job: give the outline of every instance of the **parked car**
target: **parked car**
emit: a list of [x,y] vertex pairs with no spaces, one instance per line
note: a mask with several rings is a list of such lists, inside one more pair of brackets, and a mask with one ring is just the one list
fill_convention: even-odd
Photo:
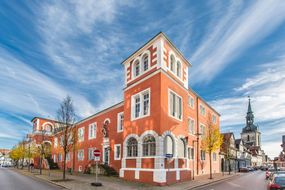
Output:
[[269,181],[267,188],[269,190],[285,190],[285,174],[276,174],[278,175],[274,175],[273,179]]
[[270,180],[272,180],[275,175],[284,174],[285,176],[285,171],[272,171],[274,172],[270,172],[269,179]]
[[241,172],[249,172],[249,171],[247,167],[242,167],[238,170]]
[[247,167],[248,169],[248,171],[254,171],[254,168],[249,166]]

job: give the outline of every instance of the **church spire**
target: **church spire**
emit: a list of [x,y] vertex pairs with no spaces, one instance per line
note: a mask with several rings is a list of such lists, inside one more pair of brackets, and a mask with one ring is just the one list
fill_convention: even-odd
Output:
[[246,119],[247,128],[250,129],[251,128],[254,121],[254,117],[253,112],[251,106],[251,100],[249,95],[248,97],[249,101],[248,105],[248,109]]
[[253,113],[251,107],[251,100],[249,95],[248,97],[249,101],[247,114],[252,113]]

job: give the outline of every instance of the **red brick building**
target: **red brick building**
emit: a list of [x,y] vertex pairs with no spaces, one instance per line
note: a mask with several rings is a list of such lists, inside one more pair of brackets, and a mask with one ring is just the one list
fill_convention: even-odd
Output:
[[[188,71],[191,65],[180,52],[163,33],[159,33],[131,55],[123,62],[125,83],[124,88],[124,101],[112,106],[76,123],[76,127],[78,138],[74,161],[71,151],[67,156],[67,167],[71,168],[73,162],[77,171],[82,172],[93,163],[93,150],[98,149],[102,151],[101,161],[116,170],[121,178],[132,181],[137,181],[159,185],[163,185],[191,179],[193,174],[198,175],[209,173],[209,155],[200,149],[201,136],[197,143],[197,133],[205,134],[209,120],[219,126],[219,114],[201,98],[198,94],[188,87]],[[61,168],[63,157],[61,144],[62,140],[61,134],[52,132],[58,127],[56,121],[36,117],[32,121],[34,125],[34,138],[39,141],[42,128],[50,131],[45,141],[49,143],[52,149],[52,158]],[[213,153],[213,172],[220,172],[220,165],[217,151]],[[108,134],[104,136],[102,132],[103,127],[107,128]],[[174,158],[167,160],[165,156],[167,154],[172,154]]]

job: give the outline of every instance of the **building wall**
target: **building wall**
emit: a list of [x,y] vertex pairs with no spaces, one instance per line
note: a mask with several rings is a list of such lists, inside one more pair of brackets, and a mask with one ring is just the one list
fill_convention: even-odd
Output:
[[[209,173],[209,156],[206,152],[205,160],[201,160],[200,156],[201,146],[201,136],[196,143],[197,137],[195,134],[200,133],[200,124],[204,125],[206,129],[211,123],[212,115],[216,115],[216,121],[215,125],[219,126],[219,114],[212,108],[193,91],[188,88],[188,69],[190,65],[181,54],[167,39],[164,35],[159,35],[153,39],[123,62],[125,69],[124,102],[107,109],[81,121],[76,124],[76,129],[84,128],[84,141],[76,143],[75,162],[75,171],[84,171],[95,162],[88,159],[88,148],[95,148],[101,150],[102,153],[100,161],[104,161],[104,147],[110,147],[109,165],[119,172],[120,176],[127,180],[163,185],[191,179],[193,174],[198,175]],[[149,90],[150,98],[150,108],[149,114],[135,120],[132,116],[132,112],[135,108],[133,102],[133,96],[145,90]],[[182,118],[178,119],[171,116],[169,112],[169,94],[170,90],[182,98]],[[155,137],[155,156],[144,156],[142,147],[143,139],[148,135]],[[62,162],[58,161],[58,155],[64,153],[60,144],[60,140],[61,132],[55,135],[59,144],[55,147],[55,138],[51,138],[52,146],[52,155],[55,160],[62,169]],[[143,67],[143,56],[149,55],[149,69],[139,76],[135,77],[133,72],[135,72],[134,66],[136,62],[141,62]],[[127,152],[127,143],[130,138],[135,138],[138,143],[138,155],[134,157],[128,157]],[[173,158],[169,160],[165,158],[165,140],[168,135],[173,141]],[[180,77],[170,70],[170,56],[174,56],[176,61],[180,61],[181,71]],[[93,123],[97,123],[96,138],[92,139],[88,139],[88,126]],[[124,123],[122,132],[117,132],[117,115],[122,112],[124,113]],[[213,161],[213,173],[220,172],[220,168],[219,149],[216,152],[216,161]],[[34,119],[34,131],[42,130],[45,121],[42,119]],[[108,138],[103,138],[102,128],[106,120],[110,121],[108,123],[109,134]],[[114,159],[114,153],[115,145],[121,145],[121,159]],[[188,118],[194,119],[194,133],[190,134],[188,126]],[[181,143],[185,144],[184,156],[178,155],[178,149],[180,150]],[[78,160],[77,155],[80,150],[84,150],[84,158],[82,161]],[[187,148],[194,148],[194,159],[190,159]],[[189,105],[188,99],[190,95],[194,100],[193,108]],[[205,115],[200,114],[200,104],[205,108]],[[67,168],[72,168],[72,152],[70,161],[67,162]],[[54,126],[55,129],[57,124],[51,122]]]

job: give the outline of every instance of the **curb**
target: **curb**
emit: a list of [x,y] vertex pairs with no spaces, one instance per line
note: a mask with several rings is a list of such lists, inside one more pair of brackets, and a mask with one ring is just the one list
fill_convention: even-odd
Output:
[[30,173],[32,174],[22,171],[17,170],[19,169],[13,169],[13,171],[14,171],[21,174],[32,178],[36,180],[48,183],[55,185],[64,189],[69,189],[69,188],[63,185],[57,183],[50,180],[45,179],[38,177],[34,174]]
[[197,185],[189,188],[189,189],[187,187],[187,190],[195,190],[193,189],[204,187],[217,183],[229,180],[235,177],[241,176],[239,175],[241,174],[237,174],[226,178],[219,179],[208,183],[202,184]]

